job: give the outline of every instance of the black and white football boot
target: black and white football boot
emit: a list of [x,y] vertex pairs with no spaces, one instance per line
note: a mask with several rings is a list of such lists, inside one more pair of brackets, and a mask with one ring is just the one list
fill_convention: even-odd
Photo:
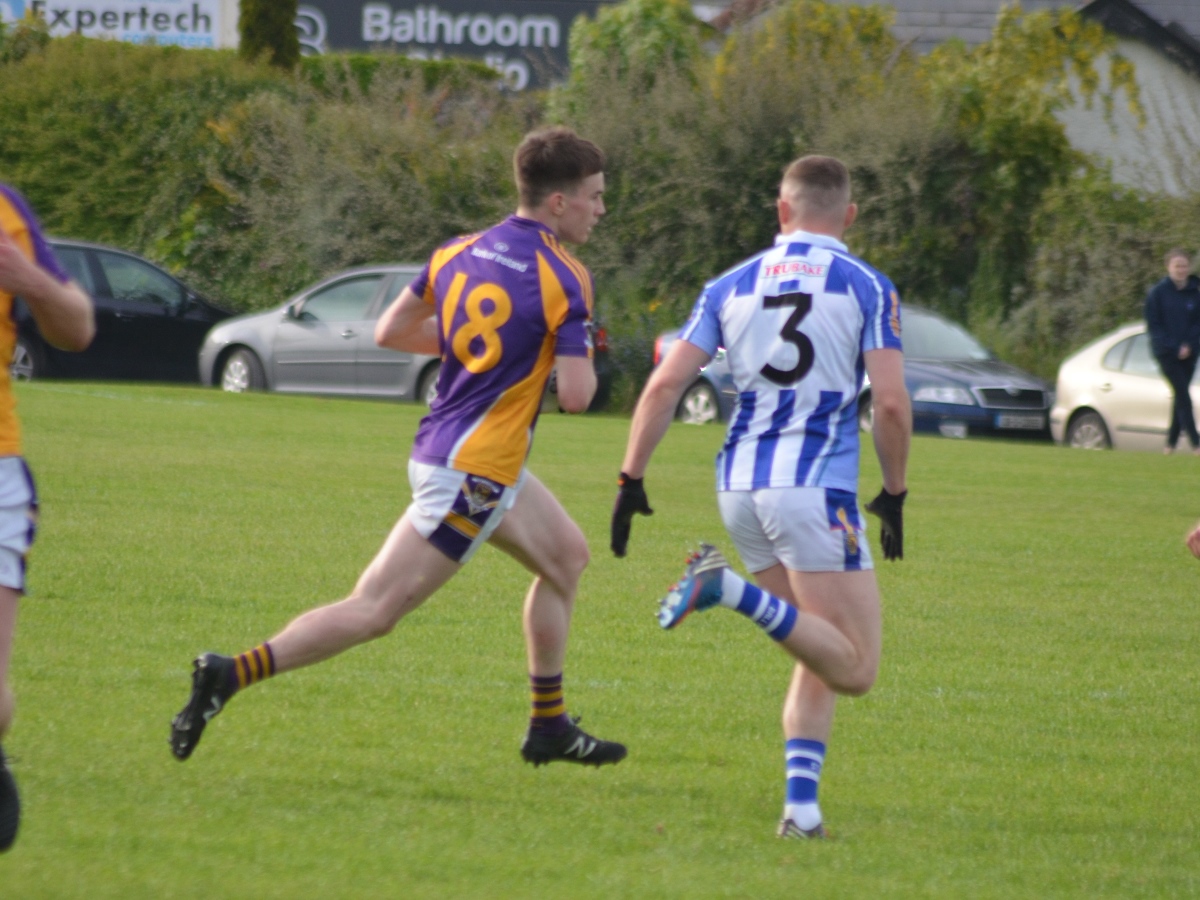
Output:
[[578,727],[579,717],[572,717],[568,729],[560,733],[548,733],[531,729],[527,733],[520,750],[522,758],[536,767],[558,760],[593,766],[618,763],[628,754],[624,744],[594,738]]
[[221,711],[234,692],[229,688],[234,662],[233,658],[211,653],[205,653],[195,659],[192,680],[192,692],[187,704],[172,720],[170,742],[173,754],[180,760],[186,760],[195,749],[207,723]]
[[801,829],[791,818],[782,818],[776,834],[781,838],[804,839],[823,839],[830,836],[821,822],[811,829]]

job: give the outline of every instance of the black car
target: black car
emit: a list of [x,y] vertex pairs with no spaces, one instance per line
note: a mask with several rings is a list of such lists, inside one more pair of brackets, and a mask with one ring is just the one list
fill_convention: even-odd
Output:
[[18,298],[13,311],[18,330],[11,371],[16,380],[45,377],[133,379],[199,382],[197,355],[206,334],[214,324],[232,315],[156,266],[136,255],[111,247],[79,241],[52,238],[47,241],[66,270],[95,301],[96,335],[90,346],[82,353],[61,352],[41,338],[29,309]]

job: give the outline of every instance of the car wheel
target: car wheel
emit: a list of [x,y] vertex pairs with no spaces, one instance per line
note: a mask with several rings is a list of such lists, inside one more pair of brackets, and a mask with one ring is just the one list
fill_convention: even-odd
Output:
[[36,349],[28,339],[19,337],[14,347],[10,368],[10,378],[14,381],[28,381],[41,376],[43,372]]
[[1080,414],[1072,419],[1068,428],[1066,442],[1070,447],[1078,449],[1103,450],[1111,448],[1111,440],[1106,426],[1103,419],[1098,413],[1089,411]]
[[427,367],[420,377],[417,398],[426,407],[430,407],[437,396],[437,382],[440,369],[440,363],[433,363]]
[[708,383],[704,381],[698,381],[687,389],[677,409],[677,419],[681,422],[688,424],[702,425],[715,421],[719,418],[719,401],[715,389]]
[[858,406],[858,424],[861,431],[870,434],[873,430],[873,403],[870,394],[865,394],[859,399]]
[[234,351],[225,361],[222,370],[220,383],[222,390],[236,393],[262,390],[266,387],[263,366],[255,353],[245,348]]

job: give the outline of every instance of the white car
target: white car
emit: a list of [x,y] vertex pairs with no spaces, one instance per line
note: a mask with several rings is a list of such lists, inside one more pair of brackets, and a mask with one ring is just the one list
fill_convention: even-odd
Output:
[[[1050,414],[1050,429],[1055,442],[1077,448],[1162,451],[1171,418],[1171,388],[1158,369],[1144,322],[1124,326],[1098,339],[1066,359],[1061,365],[1058,373],[1056,402]],[[1190,391],[1194,409],[1200,399],[1200,381],[1193,379]]]

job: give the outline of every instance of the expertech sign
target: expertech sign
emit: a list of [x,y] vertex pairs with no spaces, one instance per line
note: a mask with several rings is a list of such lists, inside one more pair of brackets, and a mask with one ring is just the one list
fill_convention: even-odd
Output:
[[392,49],[414,58],[436,59],[457,56],[477,57],[501,73],[514,90],[540,86],[564,76],[568,68],[567,45],[571,25],[579,15],[594,15],[602,0],[439,0],[435,2],[346,2],[342,0],[310,0],[301,5],[297,22],[305,52],[323,52],[328,49],[347,50]]
[[53,36],[62,36],[73,33],[93,37],[102,37],[132,42],[151,42],[192,47],[216,47],[219,26],[221,0],[26,0],[8,0],[9,11],[18,16],[28,10],[44,18]]

